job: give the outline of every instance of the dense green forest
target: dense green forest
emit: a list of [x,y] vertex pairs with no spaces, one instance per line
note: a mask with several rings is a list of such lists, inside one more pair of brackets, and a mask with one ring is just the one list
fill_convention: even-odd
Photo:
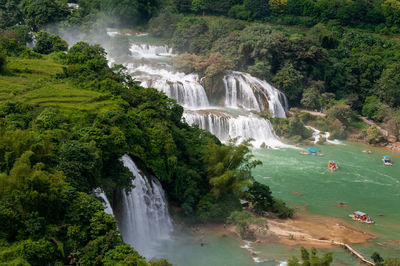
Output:
[[[354,127],[363,129],[362,137],[373,144],[380,134],[372,128],[361,128],[357,119],[358,113],[378,122],[394,136],[399,136],[400,120],[400,47],[398,38],[400,18],[400,2],[396,0],[337,0],[333,1],[317,0],[226,0],[222,1],[198,0],[167,1],[147,0],[77,0],[78,9],[61,0],[0,0],[0,264],[31,265],[59,264],[112,265],[118,264],[169,265],[165,260],[148,262],[123,242],[118,232],[115,218],[104,213],[102,203],[90,194],[97,187],[103,188],[110,199],[116,190],[131,187],[131,175],[118,158],[128,153],[145,169],[159,178],[172,203],[180,207],[184,215],[198,221],[221,221],[240,208],[238,197],[252,199],[258,211],[273,211],[283,218],[294,214],[282,201],[273,198],[269,188],[257,183],[247,192],[243,188],[252,186],[251,170],[260,163],[252,159],[249,142],[222,144],[211,134],[182,122],[183,107],[153,88],[141,88],[120,64],[109,68],[103,47],[80,42],[71,47],[58,36],[40,30],[46,28],[54,32],[72,29],[88,33],[97,31],[100,26],[123,27],[145,30],[162,39],[182,54],[175,62],[177,68],[189,72],[194,70],[206,77],[206,87],[218,86],[219,77],[231,69],[248,72],[272,83],[286,93],[292,106],[326,111],[327,117],[322,119],[296,113],[288,119],[271,119],[279,135],[307,138],[309,134],[302,123],[310,123],[332,132],[334,137],[346,138],[346,129]],[[27,46],[33,39],[34,31],[36,43],[32,49]],[[260,114],[269,118],[269,113]]]
[[[140,87],[120,64],[109,68],[103,47],[80,42],[69,48],[59,36],[40,31],[36,36],[36,44],[32,50],[24,45],[32,37],[25,26],[14,26],[1,31],[0,121],[0,262],[7,264],[35,265],[56,264],[113,265],[118,262],[123,264],[168,265],[164,260],[147,262],[130,247],[124,244],[117,230],[115,218],[104,213],[102,203],[90,194],[96,188],[101,186],[111,200],[114,191],[131,187],[132,176],[119,159],[125,154],[130,154],[143,168],[158,177],[169,196],[170,201],[182,208],[184,214],[193,220],[210,221],[223,221],[232,211],[240,209],[239,198],[252,196],[243,189],[254,181],[250,171],[260,163],[252,160],[249,142],[237,143],[234,139],[229,145],[222,145],[217,138],[209,133],[181,122],[183,108],[173,100],[154,89]],[[287,211],[287,207],[279,201],[279,205],[274,211]]]

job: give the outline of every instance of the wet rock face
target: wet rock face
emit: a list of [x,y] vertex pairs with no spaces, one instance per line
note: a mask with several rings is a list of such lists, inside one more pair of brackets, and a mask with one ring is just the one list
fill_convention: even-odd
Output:
[[223,81],[223,77],[222,75],[218,75],[211,78],[206,78],[202,79],[202,84],[205,89],[208,98],[211,106],[224,106],[225,100],[225,90]]

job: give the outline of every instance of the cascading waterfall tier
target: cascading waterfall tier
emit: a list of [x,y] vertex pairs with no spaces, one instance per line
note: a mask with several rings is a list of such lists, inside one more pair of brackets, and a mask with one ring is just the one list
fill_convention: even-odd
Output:
[[230,73],[223,78],[225,90],[225,104],[227,107],[238,108],[244,108],[248,110],[253,110],[261,112],[268,108],[272,116],[276,117],[285,118],[286,116],[285,112],[288,107],[286,96],[282,92],[275,88],[267,82],[254,77],[247,73],[244,73],[235,71]]
[[185,110],[183,117],[186,122],[191,125],[197,125],[201,128],[210,132],[219,138],[223,142],[227,142],[231,138],[239,138],[239,140],[243,140],[251,138],[255,140],[251,143],[256,147],[264,146],[274,148],[286,146],[281,142],[279,141],[269,120],[261,118],[250,113],[246,115],[232,115],[228,112],[221,110],[203,110],[195,111]]
[[128,64],[128,69],[134,74],[135,78],[141,81],[141,85],[145,87],[152,87],[164,92],[169,97],[175,99],[178,103],[187,108],[201,108],[208,107],[209,105],[208,99],[205,91],[203,87],[199,82],[199,77],[195,74],[187,74],[179,72],[174,72],[164,69],[156,69],[146,65],[135,66],[134,64]]
[[136,165],[128,155],[124,155],[121,159],[124,165],[131,171],[135,178],[132,183],[135,187],[129,191],[123,190],[121,194],[121,208],[118,214],[119,228],[122,236],[125,242],[131,245],[141,254],[150,259],[158,253],[155,250],[160,241],[164,239],[169,239],[170,234],[173,230],[173,223],[168,211],[168,207],[166,197],[161,185],[158,180],[152,177],[147,177],[143,175]]
[[[201,128],[209,131],[218,137],[221,141],[226,142],[229,138],[254,139],[253,146],[260,147],[263,143],[270,147],[280,147],[284,146],[275,134],[272,126],[269,121],[249,112],[251,111],[262,112],[267,109],[273,117],[286,117],[285,112],[288,107],[285,95],[265,81],[256,78],[247,73],[232,71],[223,77],[224,86],[220,89],[225,91],[223,98],[212,102],[220,102],[224,106],[216,107],[211,107],[207,96],[206,90],[197,74],[187,74],[175,71],[167,61],[159,59],[174,56],[171,49],[166,46],[154,46],[136,43],[130,46],[133,62],[127,65],[129,70],[137,80],[141,81],[141,85],[145,87],[152,87],[164,92],[169,97],[174,99],[185,108],[184,118],[187,123],[191,125],[197,124]],[[233,115],[228,112],[214,109],[229,107],[243,112],[239,115]],[[142,58],[149,60],[136,60]]]
[[131,55],[135,58],[141,59],[140,58],[156,59],[160,57],[171,57],[176,56],[173,52],[172,48],[170,48],[166,45],[160,46],[151,45],[147,44],[132,44],[130,48]]

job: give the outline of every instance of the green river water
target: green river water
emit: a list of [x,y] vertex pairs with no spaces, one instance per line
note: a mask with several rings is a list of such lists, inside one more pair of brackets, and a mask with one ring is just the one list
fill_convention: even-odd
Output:
[[[400,240],[400,155],[392,153],[381,148],[372,148],[362,144],[352,143],[346,143],[342,145],[326,145],[316,146],[326,155],[323,157],[300,155],[298,149],[281,149],[277,150],[255,149],[252,154],[264,163],[253,171],[256,180],[270,186],[275,196],[284,200],[292,207],[302,206],[299,211],[310,213],[342,218],[362,230],[376,234],[377,238],[370,241],[366,244],[351,245],[368,258],[374,251],[378,251],[383,257],[395,257],[400,258],[400,247],[392,242],[384,243],[391,240]],[[172,243],[164,245],[160,251],[160,256],[166,257],[173,263],[179,265],[252,265],[256,263],[248,250],[244,248],[245,242],[233,236],[226,236],[222,237],[210,234],[203,237],[195,236],[180,236]],[[262,261],[261,265],[277,265],[294,255],[299,256],[299,248],[291,248],[280,245],[264,244],[252,245],[252,249],[257,252],[257,257]],[[333,265],[358,265],[357,260],[340,248],[323,249],[321,252],[333,252],[334,261]],[[368,213],[377,223],[373,225],[360,224],[351,220],[347,215],[356,210]],[[340,167],[339,171],[331,172],[326,169],[328,160],[336,160]],[[383,166],[381,159],[384,154],[391,156],[394,163],[392,167]],[[339,208],[334,204],[342,201],[349,206],[345,208]],[[372,150],[373,154],[366,154],[362,153],[363,148]]]

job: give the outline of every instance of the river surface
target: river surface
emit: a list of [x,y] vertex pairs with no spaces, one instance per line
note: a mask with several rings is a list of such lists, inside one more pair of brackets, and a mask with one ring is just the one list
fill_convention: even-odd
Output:
[[[375,234],[378,237],[365,244],[351,245],[368,258],[374,251],[378,251],[383,257],[400,257],[400,245],[389,242],[395,240],[400,241],[400,155],[389,152],[381,148],[372,148],[362,144],[354,143],[345,143],[341,145],[324,145],[316,146],[326,155],[323,157],[300,155],[298,149],[257,149],[253,150],[256,159],[260,160],[264,163],[253,171],[256,180],[270,186],[274,196],[282,199],[303,214],[316,214],[340,218],[361,230]],[[257,261],[262,261],[258,264],[246,247],[246,243],[232,235],[210,234],[206,235],[177,235],[174,240],[161,244],[159,255],[168,258],[173,264],[202,266],[215,265],[278,265],[295,255],[299,257],[299,247],[295,248],[276,244],[253,244],[251,248],[256,252]],[[333,265],[358,265],[357,260],[342,249],[335,247],[328,249],[321,249],[320,252],[333,252],[334,260]],[[347,215],[356,210],[367,212],[377,222],[373,226],[354,222]],[[333,173],[327,170],[327,160],[336,160],[341,168]],[[395,164],[391,167],[383,166],[381,159],[384,154],[392,157]],[[371,149],[374,154],[365,154],[361,151],[367,148]],[[347,204],[346,208],[340,208],[335,205],[340,202]]]

